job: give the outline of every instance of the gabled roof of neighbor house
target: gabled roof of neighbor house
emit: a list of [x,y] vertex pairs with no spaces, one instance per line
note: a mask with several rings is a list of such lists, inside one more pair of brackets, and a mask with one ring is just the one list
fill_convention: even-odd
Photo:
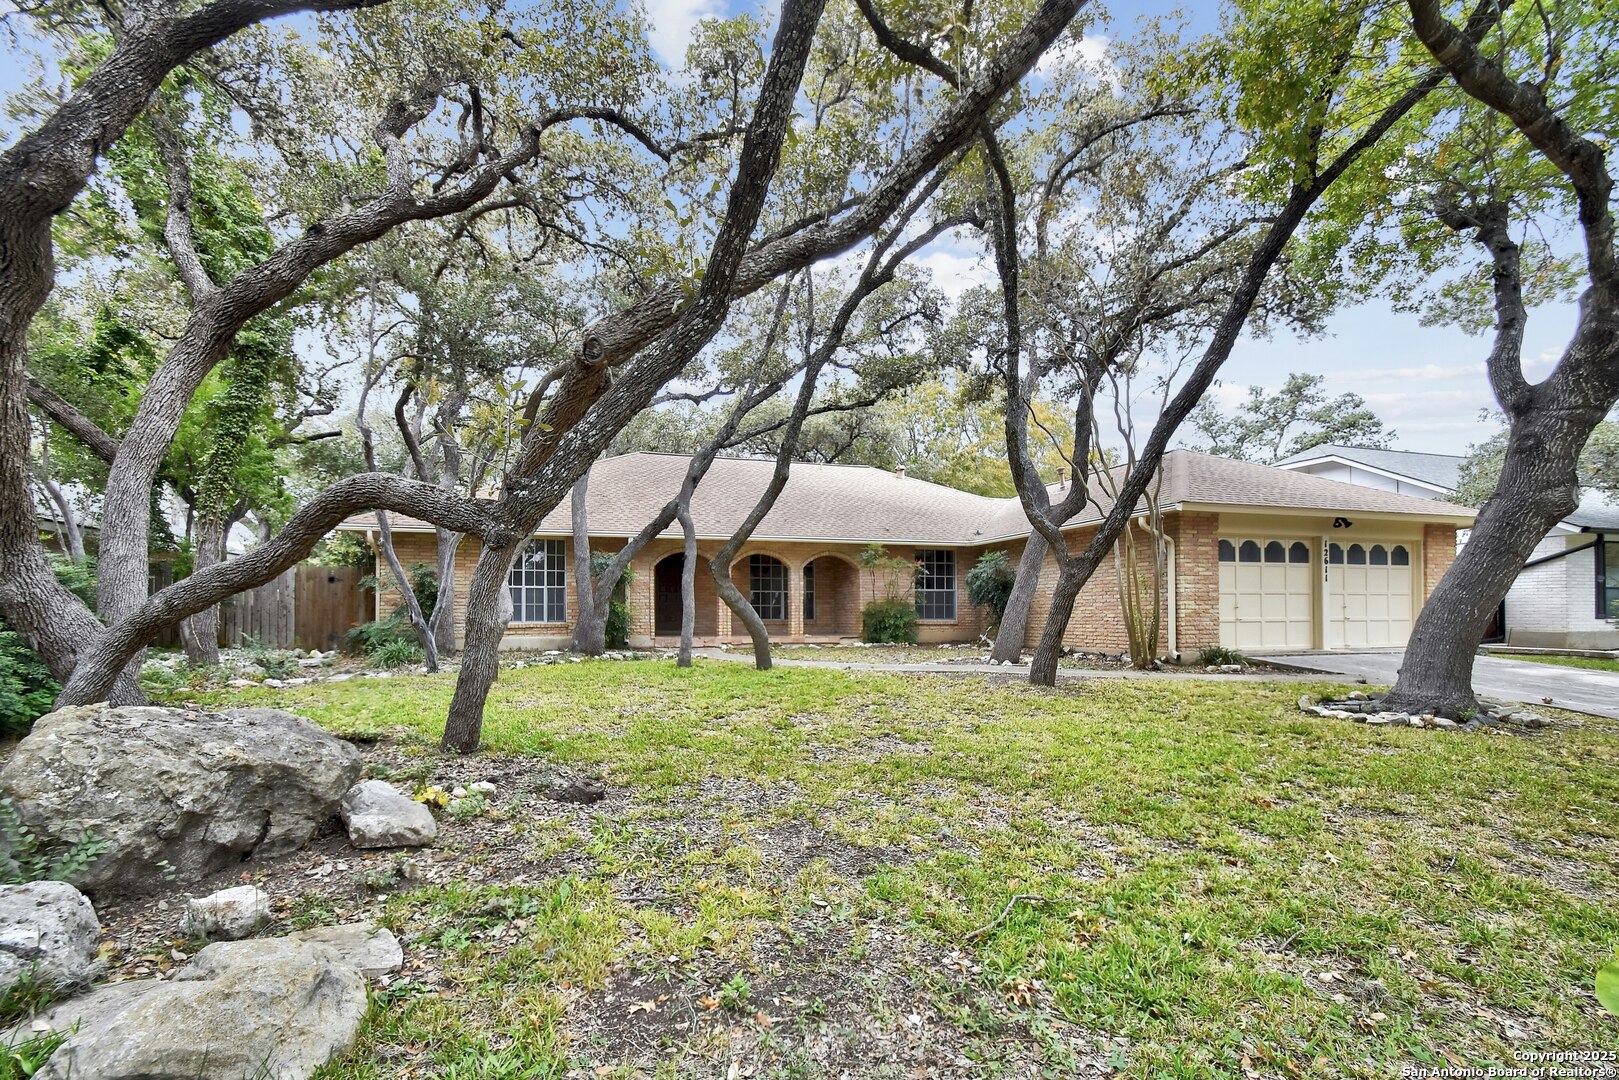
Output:
[[1319,460],[1334,460],[1345,464],[1362,466],[1380,472],[1411,480],[1448,492],[1455,491],[1460,481],[1460,470],[1466,460],[1465,456],[1358,447],[1339,444],[1325,443],[1278,461],[1276,467],[1291,470]]
[[[777,503],[755,531],[755,539],[968,546],[1024,537],[1031,531],[1019,500],[982,496],[868,466],[795,463]],[[1201,508],[1280,513],[1294,512],[1382,514],[1467,524],[1473,513],[1465,508],[1245,462],[1176,449],[1165,455],[1158,497],[1162,509]],[[631,536],[638,532],[680,489],[690,458],[686,455],[638,452],[599,460],[592,466],[587,495],[588,530],[595,536]],[[728,537],[741,524],[769,483],[775,462],[769,460],[717,458],[695,492],[690,510],[700,538]],[[1112,506],[1102,483],[1092,481],[1090,502],[1068,522],[1076,526],[1099,521]],[[566,499],[543,520],[536,535],[563,536],[571,534],[571,509]],[[396,531],[431,529],[428,524],[395,514],[391,520]],[[374,529],[373,514],[348,518],[343,529]],[[1054,486],[1048,490],[1054,501],[1065,493]],[[663,534],[678,537],[678,525]]]
[[1564,519],[1564,523],[1586,531],[1605,532],[1619,532],[1619,501],[1611,497],[1598,494],[1586,494],[1576,511]]

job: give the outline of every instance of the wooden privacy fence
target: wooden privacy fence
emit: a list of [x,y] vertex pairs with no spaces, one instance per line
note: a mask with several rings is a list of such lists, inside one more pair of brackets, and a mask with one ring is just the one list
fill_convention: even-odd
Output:
[[330,567],[299,565],[259,587],[227,599],[221,605],[219,644],[233,648],[249,637],[267,646],[327,650],[341,646],[348,628],[370,619],[370,593],[359,586],[363,571],[353,567]]

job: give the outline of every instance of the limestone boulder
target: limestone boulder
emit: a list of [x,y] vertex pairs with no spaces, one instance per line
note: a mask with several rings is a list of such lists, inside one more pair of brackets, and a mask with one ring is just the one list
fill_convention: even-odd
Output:
[[43,881],[24,884],[0,886],[0,993],[27,976],[58,989],[72,989],[88,984],[100,975],[102,967],[98,957],[101,928],[92,903],[72,885],[58,881]]
[[436,837],[437,825],[429,808],[381,780],[367,780],[353,786],[343,797],[340,812],[351,842],[357,848],[415,847],[430,844]]
[[191,940],[232,941],[248,937],[272,918],[270,897],[254,885],[243,885],[188,900],[181,924],[181,933]]
[[330,736],[300,717],[272,708],[243,708],[214,713],[151,706],[115,707],[103,704],[59,710],[40,718],[0,769],[0,793],[10,796],[29,828],[44,839],[67,843],[89,829],[109,846],[75,884],[93,897],[135,895],[191,884],[248,859],[280,856],[301,847],[331,815],[362,770],[361,755],[353,745]]
[[153,1080],[160,1077],[193,1080],[303,1080],[353,1045],[367,1008],[366,983],[358,971],[323,947],[278,939],[219,943],[205,948],[171,980],[140,980],[111,984],[48,1009],[10,1032],[12,1038],[47,1032],[63,1033],[65,1040],[37,1075],[43,1080]]

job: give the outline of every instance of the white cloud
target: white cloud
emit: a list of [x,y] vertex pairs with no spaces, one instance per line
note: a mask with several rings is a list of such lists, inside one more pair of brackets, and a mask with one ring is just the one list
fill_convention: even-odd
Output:
[[974,287],[993,283],[995,279],[994,270],[983,255],[963,254],[953,250],[939,249],[930,251],[913,261],[930,272],[933,283],[953,303],[966,291]]
[[703,19],[723,17],[724,5],[718,0],[646,0],[646,14],[651,25],[650,42],[657,57],[670,69],[678,69],[685,63],[685,55],[696,27]]
[[1120,72],[1109,56],[1110,39],[1105,34],[1087,34],[1078,39],[1066,36],[1050,47],[1037,62],[1034,71],[1041,78],[1049,80],[1064,76],[1086,76],[1117,85]]

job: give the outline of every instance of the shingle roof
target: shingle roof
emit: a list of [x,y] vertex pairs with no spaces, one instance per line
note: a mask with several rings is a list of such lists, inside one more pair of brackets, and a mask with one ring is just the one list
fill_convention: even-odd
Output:
[[[991,498],[866,466],[795,463],[779,500],[754,533],[757,539],[971,545],[1029,535],[1030,529],[1019,500]],[[1163,508],[1190,503],[1267,510],[1312,510],[1327,513],[1385,513],[1433,519],[1470,518],[1471,510],[1261,465],[1179,450],[1165,454],[1159,498]],[[690,458],[684,455],[638,452],[600,460],[592,467],[587,499],[590,533],[604,536],[633,536],[679,491]],[[723,458],[715,460],[693,497],[692,516],[700,537],[729,537],[741,523],[768,485],[773,461]],[[1100,483],[1091,484],[1092,501],[1070,521],[1071,525],[1099,521],[1112,504]],[[538,534],[567,535],[571,530],[570,506],[566,499],[541,521]],[[373,528],[371,514],[350,517],[344,528]],[[425,523],[394,515],[395,528],[426,528]],[[1062,497],[1060,489],[1050,488],[1053,500]],[[674,525],[664,535],[679,535]]]
[[1619,532],[1619,501],[1607,496],[1593,494],[1584,497],[1576,511],[1564,519],[1565,523],[1589,530],[1609,532]]
[[1334,457],[1405,477],[1448,491],[1454,491],[1459,484],[1461,467],[1467,459],[1463,456],[1367,448],[1327,443],[1306,450],[1277,462],[1280,467]]

